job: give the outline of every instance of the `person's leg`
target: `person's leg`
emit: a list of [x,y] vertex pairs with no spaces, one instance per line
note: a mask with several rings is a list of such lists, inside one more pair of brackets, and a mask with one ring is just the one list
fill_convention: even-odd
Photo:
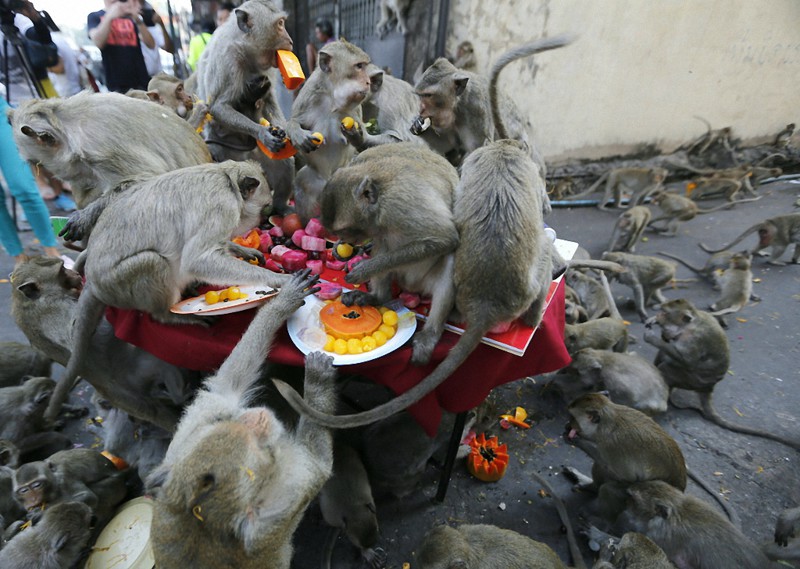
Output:
[[[0,243],[9,255],[13,257],[18,261],[22,260],[23,248],[18,236],[14,222],[6,206],[6,196],[1,185],[0,187]],[[0,165],[2,161],[0,158]]]
[[[0,120],[0,165],[11,195],[15,197],[24,211],[35,234],[45,249],[45,253],[50,256],[58,256],[56,237],[50,223],[49,212],[39,192],[31,172],[27,164],[20,155],[13,139],[11,127],[7,120]],[[8,250],[5,239],[8,238],[8,231],[13,232],[13,239],[20,242],[8,211],[3,206],[4,214],[9,219],[9,225],[3,229],[3,245]],[[5,117],[8,105],[5,99],[0,96],[0,117]],[[8,244],[13,245],[12,239]],[[10,251],[13,256],[18,256]],[[4,218],[1,223],[5,224]]]

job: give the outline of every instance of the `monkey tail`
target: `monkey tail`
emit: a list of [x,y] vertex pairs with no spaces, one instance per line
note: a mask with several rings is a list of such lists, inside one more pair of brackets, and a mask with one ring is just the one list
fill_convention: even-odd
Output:
[[577,194],[572,195],[567,197],[562,201],[572,201],[592,193],[607,179],[610,173],[610,169],[602,175],[587,189]]
[[600,271],[600,280],[607,298],[609,305],[609,311],[612,318],[619,320],[623,320],[623,319],[617,307],[607,278],[604,271]]
[[695,483],[712,497],[719,505],[725,513],[729,520],[737,529],[741,529],[741,522],[738,515],[728,502],[722,499],[718,492],[714,491],[705,481],[694,473],[691,469],[687,468],[687,474]]
[[71,353],[63,376],[56,386],[44,414],[44,419],[51,424],[57,419],[62,406],[67,399],[70,392],[77,382],[79,370],[82,366],[89,351],[91,339],[103,316],[105,305],[95,296],[91,283],[87,281],[82,290],[78,303],[76,313],[78,315],[73,327],[71,336],[72,340]]
[[732,208],[736,204],[752,202],[757,201],[763,198],[763,196],[757,196],[757,197],[739,200],[725,204],[720,205],[713,208],[707,209],[698,208],[698,214],[703,214],[712,213],[724,209],[728,209]]
[[576,39],[577,35],[563,34],[552,38],[542,39],[526,43],[501,55],[492,66],[489,79],[489,94],[494,123],[500,139],[508,138],[507,132],[500,113],[497,92],[497,80],[500,73],[508,64],[518,59],[536,54],[541,52],[558,48],[568,45]]
[[800,444],[788,440],[778,435],[765,431],[736,424],[729,421],[719,415],[713,406],[710,393],[701,394],[702,412],[704,417],[718,425],[731,431],[764,438],[778,442],[796,450],[800,451]]
[[699,244],[700,248],[709,253],[718,253],[722,251],[727,250],[731,248],[740,242],[746,237],[751,234],[755,232],[761,227],[762,223],[759,223],[754,225],[749,228],[738,237],[731,242],[717,249],[712,249],[708,247],[702,243]]
[[556,495],[551,486],[544,478],[534,471],[531,471],[531,474],[537,482],[545,488],[552,498],[561,521],[566,530],[568,544],[573,564],[576,569],[587,569],[585,564],[572,527],[566,508],[562,499]]
[[702,275],[703,273],[703,268],[692,265],[686,261],[675,255],[671,254],[667,252],[658,252],[660,255],[676,260],[696,273]]
[[401,411],[425,397],[452,375],[478,345],[483,337],[491,327],[485,323],[470,325],[446,357],[431,373],[410,390],[379,406],[364,412],[348,415],[340,416],[323,413],[312,407],[288,384],[278,379],[272,380],[279,392],[297,412],[323,426],[331,428],[351,428],[372,423]]
[[603,271],[610,271],[616,273],[620,273],[625,272],[625,268],[621,265],[615,262],[602,260],[595,260],[590,259],[586,260],[572,260],[566,261],[567,267],[569,269],[580,269],[584,268],[595,269]]

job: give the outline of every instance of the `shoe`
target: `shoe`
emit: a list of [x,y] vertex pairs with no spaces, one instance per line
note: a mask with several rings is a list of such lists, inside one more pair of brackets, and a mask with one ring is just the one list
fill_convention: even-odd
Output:
[[62,193],[53,200],[54,205],[60,209],[66,212],[72,212],[77,210],[77,206],[73,200],[67,196]]

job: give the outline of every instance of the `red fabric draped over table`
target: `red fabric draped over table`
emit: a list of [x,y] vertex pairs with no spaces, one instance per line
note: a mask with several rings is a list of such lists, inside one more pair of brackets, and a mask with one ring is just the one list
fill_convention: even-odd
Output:
[[[479,345],[460,368],[436,390],[408,409],[431,437],[436,433],[443,409],[455,413],[466,411],[479,405],[494,387],[525,377],[555,371],[570,363],[564,344],[564,283],[562,279],[541,323],[524,355],[520,357],[484,344]],[[148,314],[136,311],[108,308],[106,316],[113,326],[117,337],[137,346],[174,365],[198,371],[213,371],[218,368],[236,344],[257,311],[251,310],[221,316],[211,327],[165,325],[152,320]],[[410,364],[411,342],[379,359],[347,367],[347,372],[364,376],[399,393],[405,392],[425,378],[446,356],[460,336],[445,331],[428,366],[417,367]],[[294,346],[284,326],[279,333],[269,356],[269,361],[303,367],[305,356]]]

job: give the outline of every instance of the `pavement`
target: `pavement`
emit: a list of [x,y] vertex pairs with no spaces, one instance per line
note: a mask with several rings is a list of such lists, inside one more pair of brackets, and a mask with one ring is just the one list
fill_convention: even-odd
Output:
[[[481,483],[467,474],[463,460],[457,461],[444,504],[433,503],[439,471],[430,464],[417,491],[402,499],[380,498],[377,502],[382,547],[388,552],[388,567],[399,569],[406,563],[416,568],[415,555],[424,536],[435,524],[492,524],[517,531],[551,546],[566,563],[570,560],[565,537],[553,504],[529,474],[533,471],[545,476],[566,504],[575,525],[579,509],[590,497],[572,490],[572,484],[560,473],[564,464],[589,472],[591,463],[585,454],[562,439],[567,417],[564,401],[547,385],[547,377],[524,378],[493,391],[496,410],[503,413],[522,405],[533,420],[532,428],[502,430],[495,420],[487,432],[507,444],[512,458],[506,476],[496,483]],[[713,395],[717,410],[729,420],[785,435],[789,439],[800,440],[800,325],[800,265],[775,267],[758,258],[754,261],[754,292],[763,300],[749,304],[729,322],[727,333],[731,349],[730,375],[718,385]],[[757,542],[770,541],[778,512],[800,504],[800,472],[797,452],[777,442],[730,432],[708,422],[694,411],[672,409],[655,419],[677,440],[692,471],[726,499],[742,520],[744,535]],[[646,232],[647,241],[637,247],[638,254],[656,255],[659,250],[680,255],[701,266],[708,256],[696,246],[699,241],[715,245],[727,242],[758,221],[795,211],[800,185],[787,181],[762,186],[763,200],[699,217],[682,225],[674,239]],[[562,238],[578,242],[597,258],[606,245],[619,211],[602,212],[594,208],[556,209],[546,220]],[[323,540],[327,534],[316,503],[312,503],[294,538],[296,569],[320,566]],[[639,341],[629,349],[651,360],[656,351],[642,341],[643,329],[635,312],[624,304],[631,292],[622,285],[611,284],[624,317],[631,322],[630,332]],[[0,341],[26,341],[10,317],[10,283],[0,278]],[[714,301],[716,294],[709,284],[699,281],[663,291],[668,298],[687,298],[703,309]],[[334,567],[360,567],[355,550],[340,536],[334,552]],[[83,420],[79,427],[81,444],[100,444],[101,429]],[[13,268],[13,260],[0,253],[0,275],[6,276]],[[711,498],[691,481],[687,492],[711,502]],[[79,399],[87,401],[90,388],[81,383]],[[678,278],[695,277],[687,268],[678,268]],[[585,562],[592,562],[591,552],[584,546]],[[742,246],[752,246],[756,239],[751,236]],[[705,202],[707,208],[719,202]]]

